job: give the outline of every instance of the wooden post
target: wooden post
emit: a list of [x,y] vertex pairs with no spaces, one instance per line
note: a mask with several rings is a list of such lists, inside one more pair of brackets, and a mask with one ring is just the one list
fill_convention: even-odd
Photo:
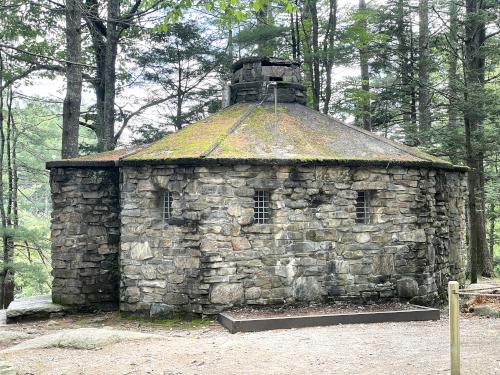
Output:
[[450,281],[448,285],[449,311],[450,342],[451,375],[460,375],[460,350],[459,327],[459,296],[458,292],[459,288],[459,285],[457,281]]

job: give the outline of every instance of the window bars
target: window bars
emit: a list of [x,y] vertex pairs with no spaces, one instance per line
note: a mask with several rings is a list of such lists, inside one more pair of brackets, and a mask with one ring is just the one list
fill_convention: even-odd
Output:
[[166,224],[170,218],[171,220],[172,214],[172,207],[173,197],[171,192],[169,191],[164,191],[163,196],[163,220]]
[[370,195],[369,191],[357,191],[356,205],[356,223],[365,224],[369,224],[371,220],[370,199]]
[[256,190],[254,196],[254,223],[258,224],[262,224],[269,223],[270,219],[270,195],[268,191],[260,190]]

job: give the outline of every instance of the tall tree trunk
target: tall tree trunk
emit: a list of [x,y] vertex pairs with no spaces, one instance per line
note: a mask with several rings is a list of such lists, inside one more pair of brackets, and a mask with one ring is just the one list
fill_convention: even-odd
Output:
[[[429,69],[429,34],[428,11],[428,0],[419,0],[419,63],[418,61],[419,68],[419,129],[421,133],[428,131],[431,125],[430,106],[430,92]],[[422,142],[425,136],[421,136],[420,141]]]
[[103,147],[105,151],[114,149],[116,145],[114,139],[115,104],[116,80],[116,64],[118,37],[118,20],[120,16],[120,0],[108,0],[107,11],[107,15],[108,19],[106,33],[106,54],[104,76],[105,89],[104,102],[104,118]]
[[292,11],[290,14],[290,30],[292,41],[292,54],[293,60],[297,61],[297,40],[295,31],[294,14]]
[[315,86],[313,63],[312,36],[312,31],[309,8],[307,2],[301,10],[300,21],[303,34],[303,44],[302,48],[303,54],[303,64],[305,79],[305,83],[308,88],[308,93],[310,91],[310,95],[308,98],[308,105],[314,106]]
[[[3,173],[0,173],[0,218],[2,231],[3,259],[3,265],[0,274],[0,308],[7,308],[10,303],[13,299],[13,293],[14,289],[12,261],[14,248],[12,238],[9,232],[8,217],[5,209],[4,198],[4,186]],[[3,90],[0,89],[0,171],[4,170],[5,137],[4,126],[4,118],[3,114],[4,108],[4,99]],[[4,68],[3,59],[0,52],[0,87],[3,85],[3,72]],[[7,118],[11,117],[11,101],[9,105],[9,98],[13,97],[11,92],[7,97],[8,108],[7,109]]]
[[81,23],[82,5],[80,0],[66,0],[66,36],[67,66],[66,74],[67,86],[63,107],[63,128],[61,157],[64,159],[78,156],[78,140],[80,111],[82,88],[82,76],[81,67],[79,64],[81,56]]
[[[362,119],[363,128],[366,130],[371,130],[371,116],[370,93],[369,59],[367,47],[366,43],[362,43],[362,45],[359,49],[360,62],[361,74],[361,87],[363,94],[361,101]],[[359,0],[359,10],[363,12],[366,10],[366,4],[365,0]],[[361,27],[367,32],[367,20],[363,14],[363,19],[361,23]]]
[[96,135],[97,141],[97,151],[105,151],[104,142],[104,105],[106,88],[105,83],[106,55],[106,42],[103,36],[106,34],[105,25],[101,22],[99,14],[99,3],[95,0],[86,0],[85,5],[85,11],[83,14],[91,37],[93,50],[96,66],[96,74],[93,83],[96,99],[96,114],[93,120],[93,129]]
[[177,60],[177,71],[178,75],[177,80],[176,103],[176,114],[175,118],[174,123],[176,130],[180,130],[182,127],[182,118],[181,120],[182,115],[183,93],[184,95],[182,88],[182,71],[181,60]]
[[410,124],[411,118],[411,107],[410,78],[411,76],[409,56],[409,47],[407,37],[406,38],[408,29],[406,24],[407,16],[407,4],[405,0],[398,0],[397,5],[397,30],[396,34],[398,41],[398,52],[400,64],[400,75],[401,89],[403,94],[401,102],[403,123],[406,124]]
[[297,55],[296,60],[298,62],[300,62],[301,58],[301,41],[299,25],[299,19],[298,14],[299,13],[295,12],[295,32],[297,40],[296,39],[297,52],[296,50]]
[[483,13],[484,2],[479,0],[466,0],[465,43],[464,54],[465,98],[464,118],[466,145],[467,165],[470,169],[468,181],[469,185],[469,214],[471,230],[470,252],[471,256],[471,279],[477,281],[477,275],[492,276],[492,260],[486,245],[484,186],[484,155],[483,144],[484,144],[482,123],[484,118],[484,90],[485,58],[482,48],[485,41],[485,18]]
[[458,99],[457,95],[458,91],[457,62],[457,58],[459,53],[458,46],[458,9],[456,0],[451,0],[449,4],[449,13],[450,15],[448,39],[449,43],[448,68],[448,99],[449,103],[448,112],[448,124],[450,128],[454,129],[457,127],[458,107]]
[[410,90],[411,104],[410,108],[411,112],[410,116],[413,129],[417,130],[417,95],[415,85],[415,67],[414,63],[415,59],[414,48],[414,38],[412,25],[410,16],[410,23],[409,27],[410,35],[410,57],[409,61],[410,81]]
[[320,97],[321,88],[320,71],[320,62],[319,39],[319,22],[317,12],[317,0],[308,0],[308,7],[312,23],[312,53],[313,87],[313,108],[319,111]]
[[491,216],[489,222],[488,246],[490,255],[493,259],[494,254],[495,238],[495,232],[496,216],[495,211],[496,207],[495,206],[495,202],[491,202],[490,205],[489,210],[491,214]]
[[323,105],[323,113],[328,115],[332,93],[332,72],[335,56],[334,46],[337,28],[337,0],[329,0],[329,16],[326,33],[323,44],[323,55],[324,53],[323,62],[324,60],[323,66],[325,73],[324,102]]

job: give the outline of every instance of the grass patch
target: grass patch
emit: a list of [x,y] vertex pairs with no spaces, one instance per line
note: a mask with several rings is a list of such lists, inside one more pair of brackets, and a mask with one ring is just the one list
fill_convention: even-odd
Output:
[[159,325],[163,327],[170,328],[176,328],[191,329],[203,327],[207,326],[213,322],[213,320],[205,318],[194,318],[182,315],[170,318],[150,318],[132,315],[128,314],[120,313],[118,318],[121,320],[141,323],[142,324],[155,325]]

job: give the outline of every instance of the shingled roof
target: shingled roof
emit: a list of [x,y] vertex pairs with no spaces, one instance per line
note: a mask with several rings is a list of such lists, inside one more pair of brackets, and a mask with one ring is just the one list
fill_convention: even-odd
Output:
[[215,114],[182,129],[138,150],[116,151],[75,159],[48,163],[48,167],[79,165],[108,165],[177,164],[219,164],[241,162],[253,164],[297,164],[314,163],[318,164],[430,166],[449,169],[462,169],[417,149],[402,145],[354,126],[345,124],[297,103],[278,103],[276,114],[274,103],[237,103]]

